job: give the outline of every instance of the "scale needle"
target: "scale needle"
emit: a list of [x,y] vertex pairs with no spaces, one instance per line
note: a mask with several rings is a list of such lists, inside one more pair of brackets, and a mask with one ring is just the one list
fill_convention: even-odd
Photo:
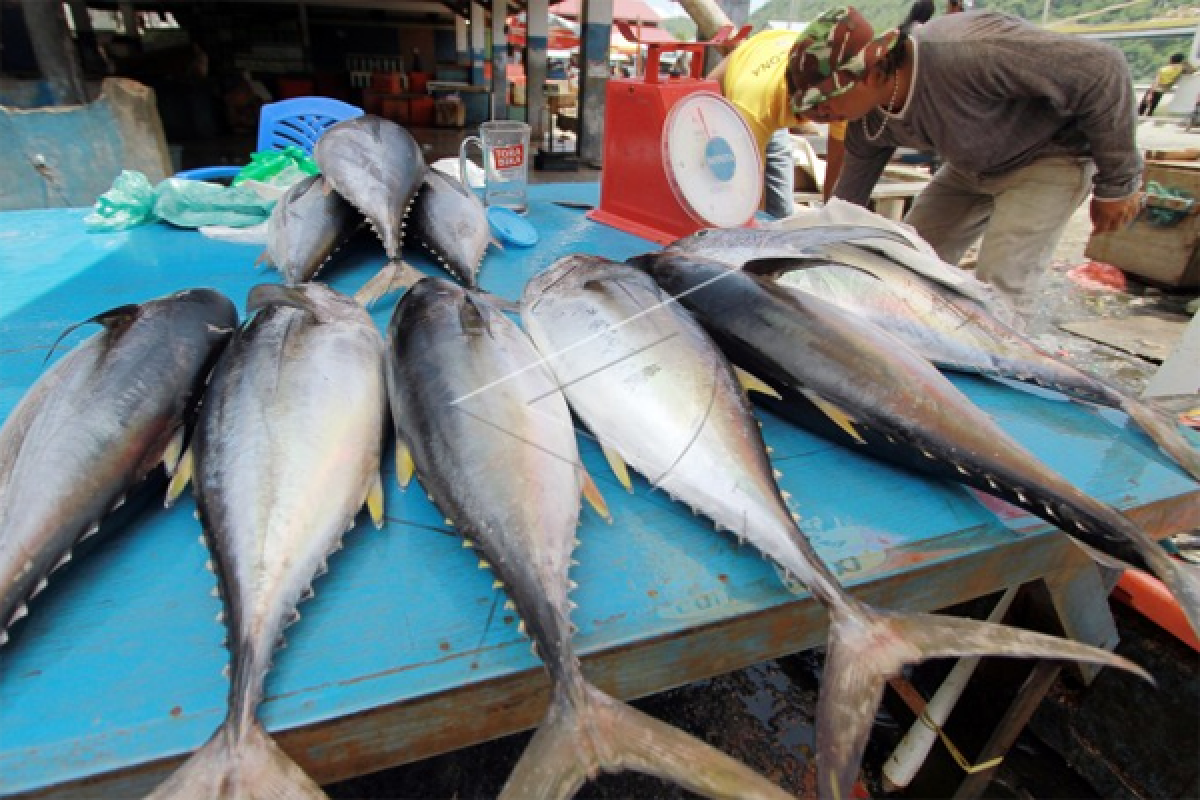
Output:
[[712,137],[708,129],[702,110],[698,106],[697,111],[697,115],[701,123],[706,138],[711,139]]

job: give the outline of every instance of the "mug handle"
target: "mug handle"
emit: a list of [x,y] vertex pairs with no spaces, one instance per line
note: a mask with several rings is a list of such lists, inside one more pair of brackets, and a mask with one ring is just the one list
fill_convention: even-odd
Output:
[[461,142],[459,153],[459,165],[460,179],[464,188],[468,190],[472,190],[472,186],[468,180],[466,166],[468,160],[466,153],[468,146],[473,142],[480,148],[481,158],[484,154],[483,144],[480,138],[475,136],[468,136]]

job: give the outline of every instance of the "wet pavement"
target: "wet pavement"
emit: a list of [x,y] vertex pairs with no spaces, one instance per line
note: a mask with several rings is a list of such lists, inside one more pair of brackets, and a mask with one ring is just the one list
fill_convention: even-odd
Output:
[[[1124,674],[1106,669],[1092,688],[1084,688],[1064,672],[983,795],[992,798],[1194,797],[1200,795],[1196,753],[1200,753],[1200,703],[1195,676],[1200,673],[1198,655],[1131,611],[1113,605],[1121,640],[1118,652],[1146,666],[1159,680],[1159,689],[1148,687]],[[695,683],[634,702],[638,708],[733,755],[799,797],[815,797],[813,757],[816,697],[824,655],[814,650]],[[1028,322],[1029,335],[1041,346],[1138,394],[1159,366],[1153,362],[1062,330],[1058,325],[1077,319],[1115,319],[1155,311],[1179,316],[1197,291],[1168,292],[1131,281],[1125,292],[1113,293],[1082,289],[1067,276],[1069,269],[1088,260],[1083,254],[1090,230],[1086,203],[1072,220],[1041,289],[1046,302]],[[366,798],[455,798],[471,800],[495,797],[531,737],[527,732],[325,788],[335,800]],[[985,661],[946,730],[967,753],[977,752],[992,729],[977,721],[997,718],[1028,671],[1028,663]],[[871,796],[883,796],[882,766],[915,718],[890,690],[880,709],[863,764],[863,784]],[[584,786],[578,798],[690,798],[690,793],[652,778],[629,773],[602,777]],[[937,744],[929,761],[909,789],[892,797],[951,797],[964,774]],[[1145,122],[1138,134],[1143,148],[1200,147],[1200,135],[1185,133],[1180,125]],[[926,698],[932,694],[952,662],[926,664],[907,674]],[[533,180],[594,180],[595,172],[537,174]],[[955,609],[985,617],[986,604],[973,609]]]

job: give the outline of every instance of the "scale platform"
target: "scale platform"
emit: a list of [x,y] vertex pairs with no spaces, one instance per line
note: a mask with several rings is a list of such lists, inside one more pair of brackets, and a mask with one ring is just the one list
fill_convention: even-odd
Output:
[[[750,31],[747,26],[731,39],[728,27],[707,43],[649,44],[644,77],[608,80],[606,99],[604,163],[600,205],[588,215],[593,220],[664,245],[707,227],[735,227],[751,224],[762,198],[762,158],[750,129],[733,106],[721,96],[718,83],[701,77],[704,49],[710,45],[736,43]],[[692,52],[691,75],[664,77],[659,74],[660,53],[677,50]],[[621,33],[634,41],[636,35],[625,26]]]

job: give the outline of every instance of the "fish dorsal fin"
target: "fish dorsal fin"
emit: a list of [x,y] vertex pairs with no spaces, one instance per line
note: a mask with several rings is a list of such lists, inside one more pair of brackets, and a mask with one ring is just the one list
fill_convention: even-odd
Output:
[[607,521],[612,522],[611,513],[601,493],[585,467],[578,465],[581,479],[583,495],[594,510]]
[[735,365],[734,369],[740,384],[747,393],[752,391],[778,399],[782,401],[782,397],[779,392],[759,378]]
[[415,471],[415,466],[411,451],[405,442],[398,436],[396,442],[395,457],[396,475],[398,484],[403,488],[407,488],[411,481]]
[[260,284],[250,290],[247,300],[246,309],[248,314],[270,306],[286,306],[306,312],[319,321],[321,318],[317,307],[302,289],[278,284]]
[[802,394],[833,422],[860,444],[866,444],[865,440],[859,433],[854,425],[855,421],[853,417],[838,406],[822,397],[810,389],[802,389]]
[[382,529],[385,520],[384,513],[384,493],[381,476],[377,472],[373,477],[372,482],[365,499],[365,503],[376,529]]
[[168,508],[172,507],[188,484],[192,477],[194,466],[193,450],[189,447],[180,458],[168,485],[163,507]]
[[620,483],[627,491],[632,492],[633,488],[626,463],[621,455],[612,447],[608,445],[602,445],[602,449],[606,459],[610,467]]
[[59,344],[70,334],[84,325],[92,323],[99,324],[111,331],[118,330],[133,320],[140,310],[140,306],[136,304],[126,304],[101,313],[91,318],[67,327],[54,342],[44,360],[43,365],[47,362]]

